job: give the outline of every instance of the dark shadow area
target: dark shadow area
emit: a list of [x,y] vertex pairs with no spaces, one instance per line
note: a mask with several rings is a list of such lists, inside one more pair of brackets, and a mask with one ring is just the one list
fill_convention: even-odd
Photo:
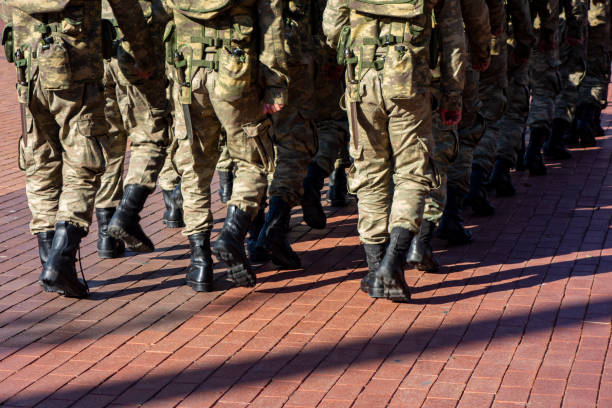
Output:
[[[554,308],[543,309],[529,314],[510,315],[506,314],[501,318],[483,319],[468,323],[448,324],[436,329],[425,328],[409,330],[405,333],[382,334],[369,339],[361,337],[345,338],[340,345],[323,343],[316,347],[309,347],[307,351],[288,348],[283,351],[271,353],[260,359],[236,362],[229,359],[218,365],[197,363],[182,373],[171,369],[161,374],[147,376],[146,380],[118,378],[110,382],[97,386],[74,384],[66,390],[61,389],[52,394],[53,399],[75,400],[75,395],[83,396],[94,389],[96,394],[109,395],[118,395],[133,385],[144,388],[142,393],[130,393],[128,398],[121,398],[123,404],[140,404],[152,398],[161,391],[166,398],[183,396],[184,388],[177,384],[193,384],[193,389],[206,382],[203,388],[207,393],[219,392],[219,398],[227,387],[235,384],[248,385],[260,385],[263,380],[283,380],[308,375],[312,370],[337,367],[345,370],[349,365],[368,366],[374,369],[384,362],[413,366],[418,355],[425,352],[464,346],[492,338],[499,340],[527,332],[532,335],[541,332],[547,332],[554,328],[574,327],[582,324],[587,308],[607,311],[597,316],[609,319],[612,315],[612,300]],[[51,395],[45,392],[33,391],[26,396],[8,400],[10,405],[31,406]],[[581,316],[578,318],[559,318],[562,316]],[[167,387],[174,379],[176,387]]]

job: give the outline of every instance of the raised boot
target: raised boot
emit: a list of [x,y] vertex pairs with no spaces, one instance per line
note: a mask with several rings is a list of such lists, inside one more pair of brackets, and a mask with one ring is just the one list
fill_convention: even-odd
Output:
[[404,228],[396,227],[390,232],[389,243],[386,249],[385,254],[378,268],[374,274],[369,276],[368,285],[368,294],[374,298],[386,298],[395,302],[406,302],[410,300],[410,292],[404,276],[404,269],[407,252],[414,236],[414,233]]
[[537,176],[546,175],[547,171],[543,159],[541,151],[544,142],[548,139],[549,131],[543,127],[532,127],[530,134],[530,140],[525,153],[524,162],[526,168],[528,169],[531,176]]
[[472,240],[472,236],[471,232],[465,229],[463,224],[462,209],[462,195],[460,191],[449,187],[447,190],[447,201],[440,224],[437,230],[438,237],[442,239],[447,240],[450,245],[461,245],[470,243]]
[[490,216],[495,213],[495,209],[488,200],[488,196],[485,184],[487,180],[487,176],[484,169],[480,165],[473,164],[470,180],[470,187],[468,195],[466,197],[466,205],[470,206],[475,214],[481,216]]
[[98,223],[98,240],[97,245],[98,257],[104,259],[110,259],[117,258],[123,255],[125,251],[125,246],[123,241],[111,237],[108,233],[108,225],[112,217],[115,212],[115,208],[96,208],[95,210]]
[[230,200],[232,195],[233,185],[234,176],[232,171],[224,171],[218,170],[220,187],[218,192],[222,203],[226,203]]
[[332,207],[343,207],[347,205],[346,199],[347,191],[347,178],[344,167],[336,167],[332,172],[330,176],[329,183],[329,188],[327,194],[327,198],[330,202]]
[[326,225],[326,216],[321,203],[321,191],[323,187],[326,174],[316,163],[309,163],[307,174],[303,182],[303,188],[304,192],[302,197],[301,204],[303,212],[303,218],[307,225],[314,229],[324,229]]
[[566,134],[569,134],[570,124],[564,120],[560,119],[554,119],[552,125],[552,131],[550,137],[544,146],[544,154],[545,156],[555,160],[564,160],[571,159],[572,155],[564,146],[564,141],[570,137]]
[[267,253],[275,265],[281,268],[288,269],[296,269],[301,267],[301,260],[291,247],[287,239],[287,234],[289,231],[290,213],[291,209],[288,203],[278,196],[274,196],[270,200],[268,212],[264,226],[263,226],[258,239],[257,248]]
[[597,117],[599,109],[598,107],[592,104],[583,104],[578,107],[576,113],[576,134],[580,142],[580,146],[585,147],[593,147],[596,145],[595,134],[596,131],[592,125],[597,121]]
[[244,240],[251,221],[249,215],[235,206],[231,205],[228,210],[224,225],[222,230],[212,247],[212,251],[215,256],[226,264],[228,276],[236,285],[250,287],[255,286],[256,282],[256,277],[252,270],[244,248]]
[[39,251],[39,255],[42,266],[44,266],[47,260],[50,249],[52,245],[53,239],[55,233],[54,229],[49,231],[46,231],[35,234],[37,237]]
[[183,216],[181,185],[180,183],[172,190],[162,190],[163,197],[166,209],[163,215],[162,221],[166,226],[168,228],[181,228],[185,227]]
[[122,240],[128,249],[137,252],[150,252],[154,251],[154,246],[152,242],[144,232],[139,224],[140,218],[139,214],[142,210],[148,196],[152,191],[144,186],[136,184],[130,184],[125,187],[123,197],[117,210],[110,221],[108,228],[108,233],[111,237]]
[[257,248],[257,243],[259,235],[263,226],[265,222],[265,206],[262,206],[254,220],[252,222],[249,228],[247,242],[247,246],[249,257],[250,263],[263,263],[268,262],[269,258],[268,254],[264,251]]
[[379,267],[380,263],[384,257],[386,244],[364,244],[364,248],[368,267],[368,273],[362,278],[360,286],[361,290],[366,293],[369,293],[369,282],[374,279],[374,276]]
[[76,261],[76,256],[81,240],[87,233],[85,229],[61,220],[56,225],[56,229],[49,255],[41,274],[39,280],[45,291],[50,292],[56,292],[67,297],[83,298],[88,296],[89,292],[87,285],[78,279],[75,265]]
[[213,288],[213,262],[211,254],[210,241],[210,232],[203,232],[194,234],[188,236],[190,245],[191,259],[191,263],[186,275],[186,282],[195,292],[210,292]]
[[499,197],[507,197],[516,195],[516,190],[513,185],[510,173],[511,163],[507,160],[499,158],[495,161],[492,173],[487,186],[491,188],[495,188],[496,194]]
[[436,272],[439,270],[439,264],[434,256],[431,242],[433,238],[436,226],[432,221],[423,220],[419,233],[413,238],[406,259],[408,263],[414,265],[419,271]]

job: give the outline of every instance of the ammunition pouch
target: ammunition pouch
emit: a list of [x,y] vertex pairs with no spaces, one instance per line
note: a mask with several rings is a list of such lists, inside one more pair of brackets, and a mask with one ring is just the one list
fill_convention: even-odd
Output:
[[2,32],[2,45],[4,48],[6,59],[9,63],[14,63],[14,47],[13,24],[7,24],[4,28]]

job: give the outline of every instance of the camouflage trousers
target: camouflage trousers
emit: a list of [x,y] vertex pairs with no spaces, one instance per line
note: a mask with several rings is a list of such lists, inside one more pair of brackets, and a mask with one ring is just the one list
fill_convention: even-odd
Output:
[[479,73],[473,70],[468,63],[466,71],[466,77],[465,84],[462,96],[463,100],[463,106],[462,119],[458,127],[459,143],[459,147],[456,159],[448,168],[447,175],[447,188],[452,188],[467,194],[469,190],[470,180],[474,149],[481,139],[485,128],[485,121],[483,117],[480,113],[479,86]]
[[[87,229],[91,223],[95,197],[105,165],[104,140],[107,136],[108,129],[104,116],[104,95],[99,83],[78,83],[66,90],[43,90],[39,77],[33,84],[29,104],[26,110],[27,144],[24,139],[20,140],[21,165],[26,174],[26,193],[29,207],[32,214],[30,229],[33,234],[53,230],[57,221],[66,221]],[[21,102],[25,100],[26,87],[19,89]]]
[[[370,68],[360,81],[361,101],[356,104],[358,123],[357,123],[358,135],[351,134],[352,139],[357,137],[358,145],[357,150],[353,142],[349,143],[349,149],[354,161],[349,172],[349,190],[358,195],[358,208],[359,214],[358,229],[362,242],[369,244],[381,244],[387,242],[390,230],[396,227],[402,227],[414,232],[419,230],[423,214],[425,202],[433,183],[430,161],[430,154],[433,144],[432,129],[431,97],[428,90],[422,93],[415,93],[406,99],[389,98],[385,96],[395,91],[384,88],[379,72]],[[347,95],[357,92],[347,89]]]
[[313,64],[289,65],[289,75],[291,82],[289,89],[289,103],[279,112],[272,115],[273,128],[272,132],[276,154],[276,161],[275,170],[271,179],[269,190],[269,197],[279,196],[291,206],[299,204],[302,193],[302,184],[307,172],[307,167],[318,150],[317,132],[313,119],[314,98],[313,89],[314,68]]
[[486,127],[482,137],[473,152],[473,165],[477,165],[488,175],[492,170],[496,156],[496,150],[501,131],[499,122],[504,112],[507,101],[507,94],[506,92],[508,84],[507,75],[507,49],[504,42],[497,55],[492,55],[490,67],[480,75],[479,95],[482,105],[480,111],[486,122]]
[[586,54],[584,45],[571,45],[566,42],[567,30],[567,25],[565,20],[561,19],[560,29],[561,37],[559,53],[561,63],[559,72],[561,80],[561,90],[555,101],[555,106],[554,119],[560,119],[569,123],[573,121],[576,107],[578,102],[578,89],[586,73]]
[[227,148],[235,167],[235,174],[232,197],[227,205],[237,207],[254,218],[265,195],[267,184],[267,174],[274,171],[274,150],[272,140],[269,134],[270,122],[263,113],[263,106],[259,96],[260,92],[254,85],[235,101],[228,101],[215,96],[214,89],[219,74],[215,71],[200,68],[192,78],[192,102],[189,108],[193,126],[194,141],[192,145],[187,136],[182,108],[178,101],[179,87],[175,84],[173,94],[176,106],[175,115],[176,121],[175,130],[178,146],[175,157],[176,165],[182,177],[181,190],[183,197],[183,207],[185,226],[182,233],[186,236],[212,230],[211,194],[210,185],[219,157],[219,139],[223,128],[227,136]]
[[319,148],[313,160],[316,164],[328,174],[338,167],[348,167],[350,164],[348,157],[348,148],[349,132],[347,120],[324,120],[317,122],[318,144]]
[[130,140],[130,166],[124,183],[144,185],[152,191],[155,187],[158,177],[165,160],[168,143],[169,112],[165,91],[165,78],[156,77],[137,85],[132,85],[124,79],[115,58],[109,62],[105,60],[105,73],[104,82],[106,103],[105,112],[107,120],[110,124],[112,134],[106,149],[108,153],[108,162],[96,200],[96,207],[101,208],[117,207],[123,193],[121,183],[128,136]]
[[550,131],[555,110],[555,101],[561,90],[561,79],[559,69],[560,63],[558,49],[543,51],[535,47],[530,60],[529,73],[530,79],[529,84],[531,91],[531,100],[527,122],[528,127],[544,127]]
[[436,188],[432,189],[425,201],[424,214],[423,218],[437,225],[441,218],[446,204],[447,182],[447,172],[450,165],[457,157],[459,147],[457,130],[456,126],[447,126],[442,123],[438,112],[433,114],[433,138],[435,145],[432,158],[436,171],[439,176],[440,185]]
[[507,96],[508,102],[504,113],[500,121],[500,135],[497,142],[496,153],[496,158],[503,159],[515,166],[518,159],[518,154],[521,148],[523,132],[525,128],[529,110],[530,95],[529,90],[529,62],[517,65],[509,64]]
[[598,106],[604,108],[607,104],[608,85],[610,78],[610,33],[611,5],[609,0],[598,3],[592,2],[588,15],[589,24],[588,35],[587,58],[587,69],[586,74],[579,87],[579,104],[589,104]]
[[172,126],[169,130],[170,141],[166,149],[166,158],[159,175],[158,182],[161,189],[167,191],[172,191],[177,187],[181,179],[181,177],[175,163],[175,157],[178,144],[175,137]]

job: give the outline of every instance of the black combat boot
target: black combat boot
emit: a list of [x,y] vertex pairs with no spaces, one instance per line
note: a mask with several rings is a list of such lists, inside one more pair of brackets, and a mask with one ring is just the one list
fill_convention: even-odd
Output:
[[210,231],[193,234],[188,236],[191,254],[191,263],[186,275],[186,281],[187,285],[197,292],[210,292],[213,288],[213,262],[211,254],[210,241]]
[[244,249],[244,240],[251,221],[249,215],[235,206],[229,205],[223,228],[219,236],[213,245],[212,250],[213,254],[227,265],[228,271],[228,276],[236,285],[250,287],[255,286],[256,282],[256,275],[252,272],[251,267]]
[[470,180],[470,188],[468,194],[465,199],[466,201],[465,205],[469,205],[475,214],[481,216],[491,216],[495,213],[495,209],[488,200],[488,196],[485,184],[488,179],[484,169],[480,165],[473,164]]
[[381,262],[384,256],[385,252],[386,244],[364,244],[364,248],[368,267],[368,273],[362,278],[360,286],[361,290],[366,293],[369,293],[369,282],[374,279],[375,274],[378,269]]
[[287,234],[289,231],[290,213],[291,209],[288,203],[278,196],[270,198],[270,203],[265,223],[259,235],[257,246],[259,250],[265,251],[276,266],[285,269],[296,269],[301,267],[301,260],[291,247],[287,239]]
[[431,242],[433,238],[436,226],[432,221],[423,220],[419,233],[412,240],[406,259],[409,264],[415,265],[418,270],[429,272],[437,272],[439,269],[439,264],[434,256]]
[[447,240],[450,245],[462,245],[472,242],[472,236],[471,232],[465,229],[463,224],[462,209],[462,193],[456,189],[448,187],[447,192],[447,201],[440,224],[437,230],[438,237],[442,239]]
[[45,291],[50,292],[56,292],[67,297],[83,298],[88,296],[89,292],[87,285],[78,279],[75,265],[76,261],[76,256],[81,240],[87,233],[85,229],[69,223],[65,221],[61,221],[56,224],[56,229],[49,255],[41,274],[39,280]]
[[108,234],[114,238],[122,240],[130,250],[137,252],[150,252],[154,251],[154,245],[142,229],[139,223],[140,219],[139,213],[142,211],[146,200],[151,191],[147,187],[136,184],[126,185],[124,190],[124,194],[117,210],[110,221],[108,228]]
[[596,145],[595,134],[596,131],[592,125],[597,121],[597,117],[599,109],[598,107],[592,104],[582,104],[577,107],[576,116],[576,134],[580,142],[580,146],[585,147],[593,147]]
[[163,215],[162,221],[166,226],[168,228],[181,228],[185,227],[183,216],[182,204],[183,200],[181,190],[181,185],[180,183],[172,190],[162,190],[164,202],[166,209]]
[[44,266],[47,260],[50,249],[52,245],[53,239],[55,233],[54,229],[49,231],[46,231],[35,234],[37,236],[39,252],[39,255],[42,266]]
[[390,233],[389,242],[382,260],[374,275],[370,275],[367,286],[369,295],[374,298],[386,298],[396,302],[406,302],[410,300],[410,292],[404,276],[404,269],[407,252],[414,236],[414,233],[404,228],[398,227],[394,227]]
[[510,173],[510,169],[512,165],[508,160],[501,158],[497,158],[487,186],[495,189],[497,197],[508,197],[516,195],[516,190],[513,185]]
[[530,134],[530,140],[525,153],[524,161],[525,167],[529,170],[530,176],[537,176],[546,175],[547,171],[541,151],[543,145],[549,136],[549,130],[543,127],[532,127]]
[[95,210],[98,223],[98,240],[97,245],[98,257],[104,259],[110,259],[117,258],[123,255],[125,251],[125,246],[123,241],[111,237],[108,233],[108,224],[112,218],[116,210],[115,208],[96,208]]
[[308,166],[308,171],[303,183],[303,188],[304,192],[302,197],[301,204],[303,212],[303,218],[307,225],[314,229],[324,229],[326,225],[326,216],[321,203],[321,191],[324,184],[324,180],[327,176],[324,170],[319,167],[316,163],[310,163]]
[[329,188],[327,194],[327,198],[330,202],[333,207],[345,207],[347,204],[346,200],[347,190],[347,178],[344,167],[338,167],[333,170],[330,176],[329,183]]
[[227,203],[231,199],[233,187],[234,176],[232,171],[222,171],[218,170],[220,186],[218,193],[222,203]]
[[596,109],[596,111],[595,120],[593,124],[595,126],[593,126],[595,130],[595,135],[596,137],[600,137],[605,136],[605,131],[601,125],[601,116],[602,110],[603,109],[600,108]]
[[570,124],[562,119],[553,119],[552,130],[550,137],[545,144],[543,150],[545,156],[555,160],[564,160],[571,159],[572,155],[564,146],[564,140],[568,139],[567,133],[569,132]]
[[247,247],[249,255],[249,259],[251,263],[263,263],[268,262],[269,258],[268,254],[264,251],[257,248],[257,242],[262,228],[265,222],[265,206],[262,206],[254,220],[252,222],[249,228],[247,242]]

